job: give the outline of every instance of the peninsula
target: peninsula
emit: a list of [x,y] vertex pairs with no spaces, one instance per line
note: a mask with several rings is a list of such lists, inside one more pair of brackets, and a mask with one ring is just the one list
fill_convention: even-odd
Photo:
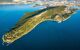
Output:
[[35,11],[36,12],[27,13],[21,18],[11,30],[7,32],[3,35],[2,39],[4,43],[8,43],[9,44],[17,40],[23,36],[27,34],[32,30],[39,24],[42,22],[45,22],[47,20],[55,21],[59,23],[60,23],[65,20],[69,18],[71,14],[72,15],[75,11],[75,9],[68,9],[67,6],[56,6],[54,7],[48,7],[41,10]]

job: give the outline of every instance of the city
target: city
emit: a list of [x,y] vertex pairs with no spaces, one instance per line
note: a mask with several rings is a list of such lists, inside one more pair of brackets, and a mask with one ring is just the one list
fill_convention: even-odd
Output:
[[3,0],[3,2],[0,1],[0,4],[33,4],[41,6],[43,5],[56,6],[66,5],[67,4],[72,5],[76,5],[76,3],[79,7],[80,6],[79,2],[80,4],[80,1],[78,0],[74,0],[70,1],[66,0],[13,0],[6,2],[8,1]]

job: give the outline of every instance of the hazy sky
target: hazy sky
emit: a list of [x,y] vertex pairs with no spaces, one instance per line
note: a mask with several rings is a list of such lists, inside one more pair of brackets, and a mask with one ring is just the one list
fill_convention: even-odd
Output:
[[12,0],[0,0],[0,2],[12,2]]
[[[0,2],[12,2],[14,0],[0,0]],[[70,1],[71,0],[69,0],[69,1]],[[80,1],[80,0],[79,0],[79,1]]]

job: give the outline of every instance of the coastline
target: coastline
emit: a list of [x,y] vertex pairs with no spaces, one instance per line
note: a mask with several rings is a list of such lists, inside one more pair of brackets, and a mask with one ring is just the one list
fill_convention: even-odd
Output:
[[[30,24],[31,26],[29,26],[30,27],[30,29],[28,29],[28,31],[24,31],[24,29],[23,29],[24,27],[23,26],[26,25],[26,23],[23,25],[19,29],[16,29],[16,30],[19,30],[17,31],[18,32],[16,35],[19,33],[21,33],[21,35],[19,35],[19,37],[17,36],[17,37],[14,36],[13,37],[11,35],[8,34],[11,34],[12,32],[6,33],[2,38],[4,42],[9,44],[17,40],[18,39],[20,38],[26,34],[28,34],[30,31],[33,30],[37,25],[47,20],[42,20],[40,22],[34,25],[32,24],[32,25]],[[41,14],[44,14],[49,12],[52,12],[52,11],[49,11],[47,12],[45,11],[45,12],[40,11],[43,13],[34,16],[36,16],[35,19],[37,17],[38,18],[38,15],[40,15],[39,17],[41,16]],[[13,30],[14,31],[12,35],[14,35],[14,33],[16,33],[15,29]],[[50,17],[49,15],[51,14],[48,15],[50,17],[50,19],[54,21],[54,19]],[[62,20],[61,21],[58,21],[58,23],[61,23],[62,22]],[[9,37],[9,41],[8,38],[4,39],[5,37]],[[42,19],[49,19],[49,18],[46,18],[46,17]],[[51,8],[54,8],[54,7],[51,7]],[[62,8],[62,7],[59,7],[59,8]],[[64,6],[63,8],[65,8]],[[56,11],[58,10],[56,9]],[[53,9],[50,9],[53,10]],[[59,13],[59,12],[56,12]],[[33,27],[31,28],[31,27]],[[24,32],[22,33],[22,32]],[[57,7],[56,8],[57,8]],[[45,9],[46,10],[46,9]],[[61,11],[60,11],[61,12]],[[51,13],[52,14],[52,13]],[[54,17],[54,16],[53,17]],[[28,23],[27,23],[28,24]],[[28,25],[27,25],[28,26]],[[23,29],[23,30],[22,29]],[[19,31],[19,32],[18,32]],[[6,35],[6,36],[5,36]],[[8,35],[8,36],[7,35]],[[5,37],[4,36],[5,36]],[[13,40],[12,40],[13,39]]]
[[78,12],[74,12],[67,18],[62,20],[64,21],[69,20],[67,19],[71,18],[72,15],[77,13]]

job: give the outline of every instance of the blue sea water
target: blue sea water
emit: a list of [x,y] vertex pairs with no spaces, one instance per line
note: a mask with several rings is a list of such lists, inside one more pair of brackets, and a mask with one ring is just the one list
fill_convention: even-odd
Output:
[[1,40],[2,35],[4,35],[6,31],[10,30],[10,28],[14,26],[17,21],[27,12],[32,12],[38,10],[44,6],[33,7],[30,5],[0,5],[0,50],[80,50],[80,10],[77,10],[75,14],[71,15],[71,18],[61,23],[59,23],[52,21],[46,21],[40,24],[28,34],[23,37],[20,39],[19,39],[8,46],[4,45],[2,45],[2,38]]

